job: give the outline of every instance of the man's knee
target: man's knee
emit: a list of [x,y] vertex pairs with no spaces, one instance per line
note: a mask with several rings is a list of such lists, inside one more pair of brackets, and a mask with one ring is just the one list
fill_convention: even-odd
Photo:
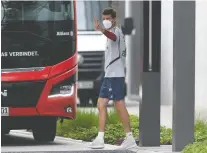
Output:
[[106,108],[107,104],[109,100],[105,98],[100,98],[99,97],[97,106],[99,110],[107,109]]
[[126,107],[125,104],[124,100],[115,100],[114,103],[116,108],[119,109],[125,107]]

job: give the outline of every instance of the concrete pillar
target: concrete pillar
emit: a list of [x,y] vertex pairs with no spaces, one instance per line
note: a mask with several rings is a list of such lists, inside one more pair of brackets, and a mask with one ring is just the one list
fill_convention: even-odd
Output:
[[173,1],[162,1],[161,10],[162,14],[161,15],[161,57],[161,99],[161,105],[172,105],[173,97],[172,91],[173,89]]
[[140,102],[140,109],[139,113],[140,121],[140,135],[139,133],[140,146],[160,146],[160,65],[161,43],[161,1],[142,1],[143,7],[143,19],[144,43],[143,62],[142,85],[142,102]]
[[174,39],[173,50],[173,142],[172,140],[173,147],[173,151],[180,151],[188,144],[194,142],[194,116],[195,80],[195,1],[174,1],[174,7],[173,16],[174,20],[173,27],[173,35]]
[[135,100],[139,100],[139,95],[138,97],[139,91],[140,79],[141,79],[140,75],[141,63],[140,59],[140,55],[143,49],[143,21],[142,23],[143,18],[143,14],[142,1],[125,1],[125,17],[132,17],[134,21],[134,26],[135,28],[131,36],[126,36],[127,48],[127,95],[129,99]]

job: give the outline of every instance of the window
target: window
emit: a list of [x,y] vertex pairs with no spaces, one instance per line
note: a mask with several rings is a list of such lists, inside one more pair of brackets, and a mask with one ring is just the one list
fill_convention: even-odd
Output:
[[2,19],[5,22],[17,21],[21,20],[22,21],[29,20],[44,21],[48,21],[65,20],[69,19],[73,20],[73,11],[71,3],[71,1],[1,1],[2,5],[1,10],[2,14],[3,12]]
[[99,21],[101,24],[101,14],[104,8],[109,7],[109,1],[78,1],[76,2],[77,6],[77,26],[78,30],[82,30],[93,31],[94,29],[94,17],[96,17]]
[[1,1],[2,5],[1,12],[3,12],[1,27],[2,37],[2,49],[1,47],[2,69],[15,68],[42,67],[56,64],[61,62],[73,56],[76,50],[75,46],[76,46],[74,31],[74,6],[72,1]]

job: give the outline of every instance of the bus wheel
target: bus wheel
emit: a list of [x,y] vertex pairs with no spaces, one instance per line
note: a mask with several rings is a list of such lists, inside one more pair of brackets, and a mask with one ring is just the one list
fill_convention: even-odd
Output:
[[55,118],[45,118],[41,119],[41,118],[36,122],[35,123],[35,124],[32,129],[33,132],[33,136],[36,141],[41,142],[50,142],[54,141],[56,134],[56,123],[57,119]]

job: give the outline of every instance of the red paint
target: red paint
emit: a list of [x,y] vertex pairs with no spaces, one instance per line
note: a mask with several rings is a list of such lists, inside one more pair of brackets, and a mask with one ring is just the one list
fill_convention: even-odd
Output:
[[[55,77],[48,80],[42,93],[38,101],[36,108],[13,108],[11,107],[9,108],[10,116],[58,116],[65,117],[69,118],[74,119],[76,114],[77,96],[77,86],[75,83],[74,88],[74,93],[70,96],[60,97],[56,97],[48,98],[48,96],[53,86],[66,79],[70,77],[75,74],[78,68],[77,66],[72,69],[66,72],[65,73]],[[73,111],[72,113],[66,113],[64,109],[64,108],[69,105],[72,107]]]
[[26,81],[39,80],[43,80],[47,79],[50,72],[51,67],[49,66],[47,67],[41,71],[27,72],[15,72],[5,73],[1,73],[1,81],[6,82],[6,81],[10,82],[17,81]]
[[77,63],[78,62],[77,59],[77,52],[74,54],[75,55],[65,61],[62,62],[57,64],[58,65],[54,65],[51,69],[51,71],[49,75],[49,78],[53,77],[62,73],[68,70],[73,68]]
[[[78,68],[77,66],[63,74],[50,79],[47,82],[40,98],[38,102],[37,109],[40,115],[50,115],[55,116],[59,114],[61,114],[61,116],[74,118],[75,114],[76,107],[77,93],[77,88],[75,84],[75,88],[74,93],[72,96],[64,97],[60,97],[48,98],[48,96],[53,86],[66,79],[67,78],[68,78],[75,74]],[[74,109],[73,114],[69,114],[64,111],[64,107],[68,106],[66,105],[71,105],[73,108]]]
[[38,111],[37,113],[36,108],[14,108],[10,107],[9,110],[9,116],[34,116],[38,115]]

